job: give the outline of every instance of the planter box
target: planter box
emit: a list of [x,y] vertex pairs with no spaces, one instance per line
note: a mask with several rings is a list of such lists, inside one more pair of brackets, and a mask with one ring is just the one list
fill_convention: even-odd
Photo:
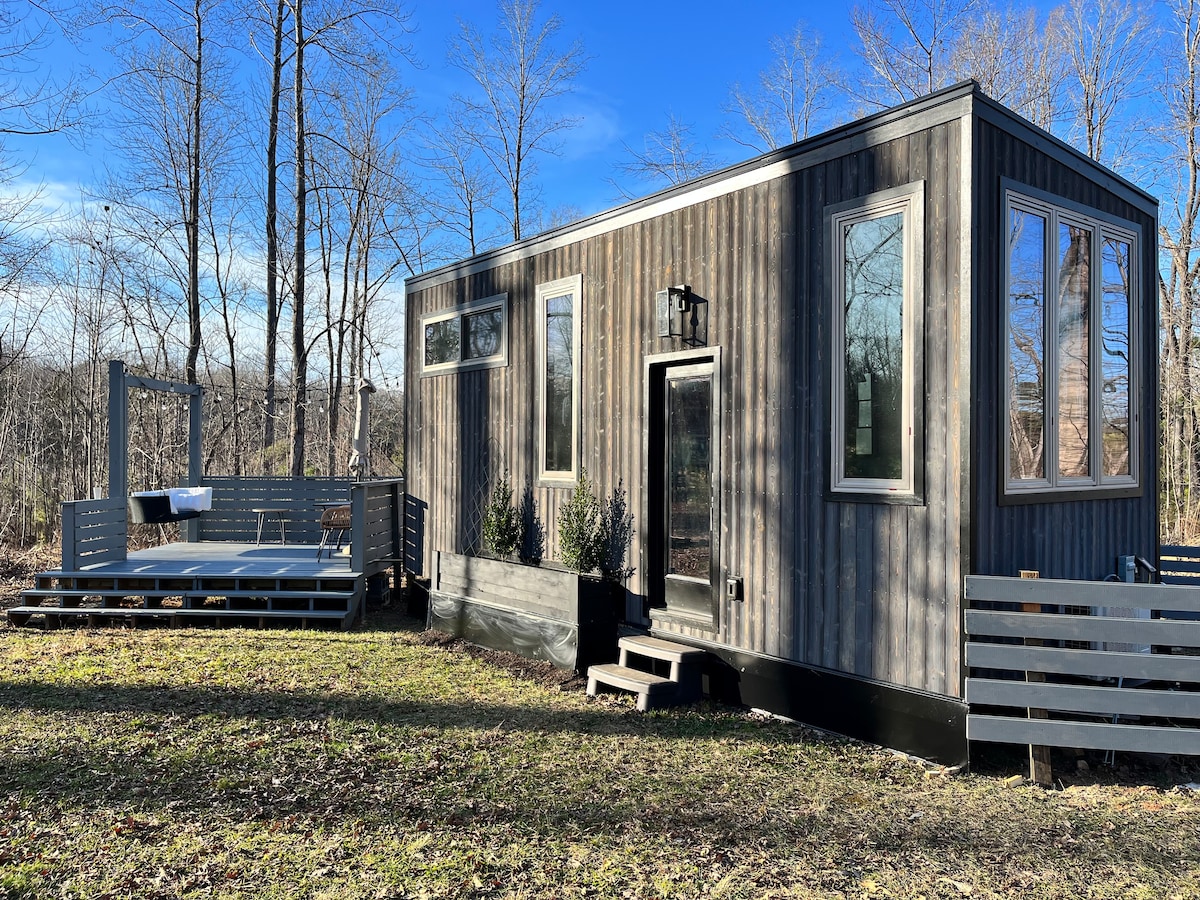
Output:
[[622,586],[573,572],[478,557],[436,552],[429,600],[428,627],[494,649],[514,652],[529,658],[546,660],[558,667],[583,672],[590,665],[617,659],[616,628],[624,593]]

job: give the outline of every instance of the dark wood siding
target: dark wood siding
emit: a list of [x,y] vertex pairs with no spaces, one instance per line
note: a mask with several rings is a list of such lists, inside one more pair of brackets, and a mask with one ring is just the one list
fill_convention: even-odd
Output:
[[[719,485],[721,573],[744,578],[744,600],[719,602],[716,634],[678,628],[679,633],[748,651],[953,696],[959,692],[959,395],[949,380],[958,367],[961,124],[956,119],[879,142],[859,140],[801,170],[451,282],[410,289],[408,302],[410,432],[407,476],[410,493],[428,505],[425,550],[461,552],[477,547],[479,510],[491,478],[505,469],[519,491],[529,482],[545,531],[547,556],[557,556],[556,516],[566,490],[537,487],[535,478],[534,291],[537,283],[583,274],[583,463],[604,493],[623,483],[635,516],[630,613],[637,613],[647,590],[644,549],[649,518],[643,498],[645,356],[686,349],[679,339],[659,340],[654,331],[654,292],[684,282],[708,304],[708,345],[722,347],[722,477]],[[924,366],[918,398],[924,423],[923,504],[856,503],[829,495],[829,342],[825,207],[921,180],[925,180]],[[509,294],[510,364],[503,368],[420,378],[421,314],[504,291]]]
[[[1093,580],[1113,573],[1118,554],[1137,554],[1153,560],[1157,551],[1157,361],[1156,218],[1087,175],[1078,161],[1049,147],[1032,145],[1030,135],[979,118],[976,125],[974,198],[976,311],[972,336],[973,420],[970,574],[1013,576],[1021,569],[1039,570],[1042,577]],[[1135,224],[1140,228],[1140,391],[1135,403],[1141,409],[1139,443],[1142,491],[1138,497],[1119,499],[1074,499],[1006,505],[1002,499],[1004,386],[1003,335],[1003,177]]]

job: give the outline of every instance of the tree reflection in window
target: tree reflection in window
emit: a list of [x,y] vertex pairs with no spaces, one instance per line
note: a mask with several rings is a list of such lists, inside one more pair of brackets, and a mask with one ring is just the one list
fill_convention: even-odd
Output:
[[1006,345],[1007,363],[1007,489],[1012,492],[1136,485],[1134,372],[1136,288],[1133,260],[1136,254],[1136,230],[1079,208],[1060,207],[1049,198],[1026,197],[1013,191],[1008,196]]
[[851,478],[894,480],[903,476],[903,399],[904,213],[898,212],[843,225],[844,381],[844,477]]
[[545,385],[545,448],[544,471],[549,472],[570,472],[573,468],[574,378],[572,338],[573,332],[573,298],[571,293],[547,298],[545,302],[546,356]]
[[1009,292],[1009,404],[1010,426],[1009,466],[1011,478],[1032,479],[1044,477],[1044,340],[1045,318],[1044,300],[1045,270],[1044,260],[1046,219],[1022,210],[1010,210],[1009,231],[1010,276],[1008,288]]
[[1106,476],[1131,475],[1130,392],[1131,381],[1130,362],[1130,294],[1131,288],[1130,243],[1107,237],[1103,242],[1101,263],[1102,317],[1101,327],[1103,380],[1101,389],[1102,437],[1102,474]]
[[1089,376],[1091,296],[1091,229],[1061,222],[1058,230],[1059,250],[1059,267],[1057,299],[1058,383],[1057,395],[1059,475],[1064,478],[1082,478],[1090,475],[1090,380]]
[[481,359],[493,356],[499,352],[503,325],[501,310],[497,307],[478,313],[466,315],[462,319],[463,335],[463,360]]
[[425,366],[431,366],[459,361],[460,334],[459,329],[459,319],[455,317],[425,324]]

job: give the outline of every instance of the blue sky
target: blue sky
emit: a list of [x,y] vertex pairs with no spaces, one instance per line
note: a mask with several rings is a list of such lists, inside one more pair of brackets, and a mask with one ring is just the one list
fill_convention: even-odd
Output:
[[[821,33],[831,52],[850,64],[853,51],[847,4],[798,4],[753,0],[733,3],[614,0],[607,2],[542,2],[542,14],[557,13],[562,21],[562,40],[580,39],[590,59],[568,106],[582,121],[565,143],[561,157],[539,162],[548,206],[573,205],[587,214],[615,205],[620,197],[607,179],[615,176],[614,165],[628,158],[623,143],[640,150],[645,134],[663,128],[671,114],[692,126],[692,135],[698,145],[705,145],[725,164],[749,157],[751,151],[714,137],[726,117],[721,109],[734,82],[752,83],[770,60],[769,40],[789,33],[799,20]],[[484,0],[461,1],[449,6],[432,0],[421,0],[411,7],[420,32],[413,39],[428,68],[412,74],[418,84],[426,83],[443,94],[456,76],[445,68],[444,47],[457,28],[457,18],[469,21],[485,32],[497,21],[496,3]]]
[[[560,156],[538,161],[546,207],[573,206],[586,215],[617,204],[621,199],[609,179],[615,177],[614,165],[629,159],[623,145],[641,149],[646,133],[664,128],[671,114],[691,126],[695,144],[709,150],[722,165],[749,157],[750,151],[715,136],[726,116],[721,110],[735,81],[751,85],[770,60],[769,40],[789,33],[799,20],[820,33],[830,53],[847,65],[854,61],[848,8],[839,4],[811,5],[745,0],[733,6],[708,2],[612,0],[605,2],[542,2],[541,16],[557,13],[562,21],[561,44],[580,39],[590,60],[564,108],[580,122],[565,138]],[[434,0],[407,2],[416,31],[410,38],[419,66],[400,68],[414,89],[418,106],[433,113],[443,107],[451,92],[468,88],[464,75],[446,65],[446,49],[462,18],[486,33],[494,29],[499,17],[494,0],[460,0],[451,6]],[[29,166],[25,180],[46,183],[49,199],[67,202],[79,199],[79,186],[99,179],[106,147],[102,129],[88,136],[83,147],[73,147],[60,137],[8,141]],[[61,42],[53,49],[54,69],[61,73],[70,64],[95,66],[102,73],[108,63],[98,38],[77,53]]]

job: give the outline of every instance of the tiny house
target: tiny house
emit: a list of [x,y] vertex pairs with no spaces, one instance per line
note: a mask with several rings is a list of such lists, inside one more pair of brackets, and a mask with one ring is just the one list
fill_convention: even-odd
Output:
[[599,215],[412,278],[406,288],[408,569],[432,578],[438,554],[479,551],[482,508],[497,477],[505,473],[544,532],[545,559],[557,557],[557,513],[584,470],[604,494],[621,486],[634,522],[621,618],[625,624],[709,651],[708,690],[713,695],[945,762],[965,759],[964,583],[967,576],[1038,571],[1043,578],[1103,579],[1123,554],[1157,558],[1156,199],[996,103],[966,82]]

